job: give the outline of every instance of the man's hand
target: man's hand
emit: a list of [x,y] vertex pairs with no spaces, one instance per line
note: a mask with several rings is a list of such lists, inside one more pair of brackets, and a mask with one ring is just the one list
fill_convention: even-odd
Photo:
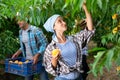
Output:
[[12,59],[16,58],[21,54],[21,50],[18,50],[14,55],[13,53]]
[[12,59],[19,57],[18,56],[18,54],[16,52],[14,55],[13,53]]
[[36,64],[38,62],[40,54],[38,53],[39,54],[34,55],[33,60],[33,64]]

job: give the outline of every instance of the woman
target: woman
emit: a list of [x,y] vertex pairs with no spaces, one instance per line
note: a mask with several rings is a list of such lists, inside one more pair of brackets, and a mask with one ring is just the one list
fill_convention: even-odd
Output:
[[[43,59],[46,71],[53,75],[53,76],[57,76],[55,78],[55,80],[82,80],[82,77],[80,73],[82,73],[82,57],[81,50],[82,52],[82,47],[85,47],[81,44],[84,44],[86,42],[87,44],[94,32],[93,28],[92,19],[90,14],[87,9],[85,4],[83,4],[83,8],[85,12],[86,16],[87,27],[83,31],[76,34],[72,36],[65,36],[64,33],[67,29],[66,23],[65,23],[60,15],[56,14],[52,16],[45,22],[44,26],[47,31],[52,32],[55,34],[52,36],[52,40],[50,44],[47,47],[45,51]],[[52,50],[56,49],[57,47],[60,51],[59,54],[58,54],[54,57],[52,57]]]

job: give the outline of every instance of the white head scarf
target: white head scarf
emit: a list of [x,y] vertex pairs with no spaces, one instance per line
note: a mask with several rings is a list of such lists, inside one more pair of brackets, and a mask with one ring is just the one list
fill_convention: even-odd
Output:
[[43,25],[46,30],[46,31],[51,32],[55,33],[54,32],[53,28],[54,26],[54,24],[56,20],[60,15],[56,14],[54,15],[47,19],[47,20],[44,25]]

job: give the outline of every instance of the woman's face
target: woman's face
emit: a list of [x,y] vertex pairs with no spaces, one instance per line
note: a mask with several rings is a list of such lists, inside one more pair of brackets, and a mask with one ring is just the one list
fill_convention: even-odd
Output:
[[63,21],[62,17],[58,17],[55,22],[54,26],[54,30],[57,32],[63,32],[67,30],[66,22]]

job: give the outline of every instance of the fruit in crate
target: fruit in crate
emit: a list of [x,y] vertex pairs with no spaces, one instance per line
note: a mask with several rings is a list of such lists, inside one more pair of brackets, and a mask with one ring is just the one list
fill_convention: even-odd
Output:
[[9,60],[9,63],[12,63],[22,65],[23,63],[27,63],[31,60],[26,59],[28,60]]
[[27,60],[23,63],[28,63],[30,61],[28,60]]
[[52,51],[52,56],[55,57],[60,53],[60,50],[59,49],[55,49],[53,50]]
[[18,64],[21,65],[24,63],[21,61],[19,61]]
[[[40,61],[37,61],[39,62],[35,65],[32,64],[32,60],[29,60],[25,58],[23,58],[19,57],[21,58],[12,59],[10,58],[5,60],[5,72],[10,73],[17,75],[24,76],[24,77],[33,75],[34,74],[39,74],[42,70],[42,65]],[[27,62],[29,63],[24,63]],[[11,63],[12,62],[14,63]]]
[[10,60],[9,63],[13,63],[14,62]]
[[14,63],[18,64],[19,61],[17,60],[15,60]]

